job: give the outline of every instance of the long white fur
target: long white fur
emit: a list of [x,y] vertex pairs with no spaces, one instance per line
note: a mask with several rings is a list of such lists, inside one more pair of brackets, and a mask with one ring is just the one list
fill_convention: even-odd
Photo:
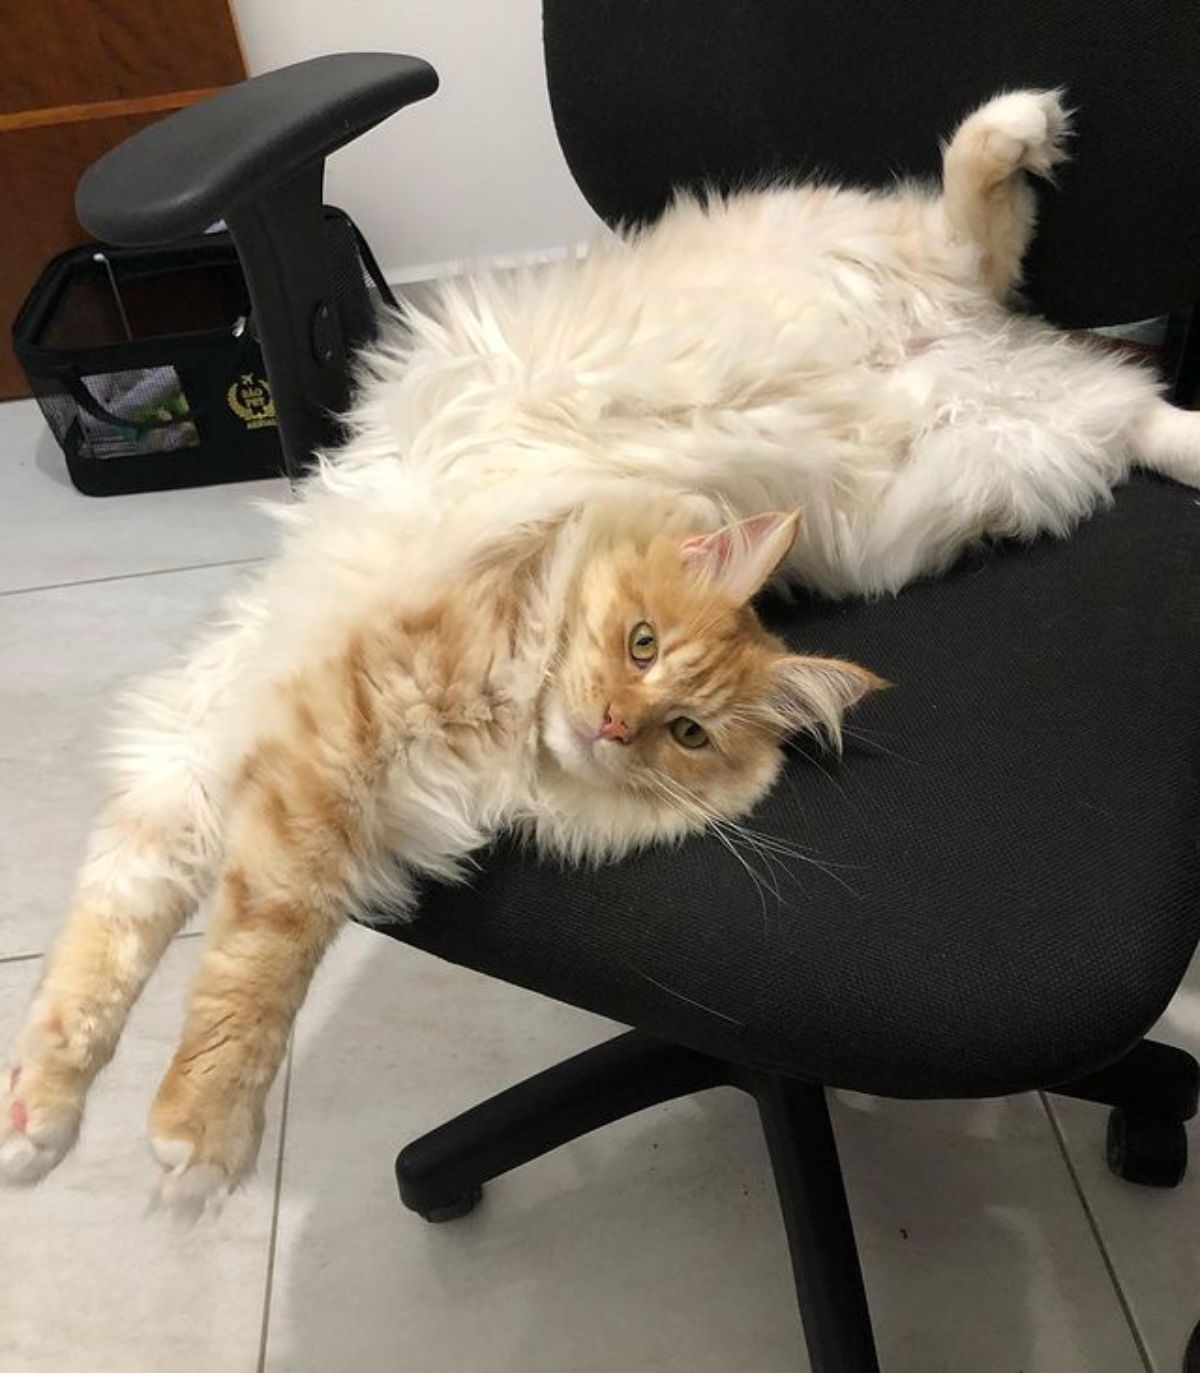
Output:
[[[281,556],[228,606],[226,627],[211,635],[183,670],[148,684],[119,759],[129,787],[152,787],[193,814],[190,852],[169,855],[169,877],[195,891],[221,831],[220,782],[270,708],[271,683],[314,656],[363,606],[382,598],[415,606],[449,581],[474,551],[569,511],[629,490],[691,502],[712,518],[799,507],[804,522],[783,573],[832,596],[887,593],[943,566],[982,536],[1061,534],[1102,504],[1137,460],[1194,483],[1200,480],[1200,420],[1164,405],[1150,373],[1004,307],[980,282],[980,245],[955,232],[937,187],[904,185],[889,193],[786,185],[726,198],[680,199],[658,224],[627,241],[607,240],[586,257],[504,275],[479,274],[443,285],[430,305],[389,320],[380,343],[363,359],[348,445],[324,458],[296,504],[277,509],[284,532]],[[476,778],[449,774],[440,758],[435,776],[405,773],[423,805],[406,804],[407,866],[445,876],[502,818],[522,811],[548,844],[581,858],[654,837],[629,831],[630,808],[590,814],[591,832],[572,830],[570,806],[533,804],[526,774],[497,779],[481,804]],[[1053,95],[1017,93],[997,98],[973,117],[1021,135],[1041,127],[1025,163],[1044,171],[1057,160],[1066,119]],[[113,901],[128,909],[130,873],[104,873],[105,853],[94,852],[84,879],[114,882]],[[394,891],[400,872],[390,867],[367,887]],[[539,632],[551,633],[555,610],[549,602]]]
[[[116,805],[173,820],[174,842],[141,851],[112,843],[102,823],[79,881],[130,935],[128,978],[94,1028],[97,1063],[110,1053],[128,1006],[165,944],[212,882],[221,847],[224,785],[273,708],[273,685],[311,657],[362,609],[382,600],[415,608],[456,576],[475,550],[617,494],[690,503],[715,526],[728,516],[799,507],[804,525],[783,572],[831,596],[889,593],[948,564],[966,545],[985,536],[1063,534],[1104,502],[1136,461],[1200,485],[1200,421],[1166,407],[1150,374],[1006,309],[982,281],[982,250],[935,187],[902,186],[889,193],[785,185],[723,199],[680,199],[654,228],[545,268],[447,283],[430,305],[393,319],[363,364],[348,445],[323,459],[297,505],[280,508],[281,555],[228,605],[225,617],[182,668],[143,685],[118,741]],[[406,761],[404,784],[380,825],[401,847],[362,875],[360,897],[406,904],[411,872],[451,875],[500,823],[522,823],[547,847],[576,859],[667,836],[643,814],[602,796],[585,803],[581,797],[539,795],[520,754],[486,783],[438,753],[423,762],[418,749]],[[1024,148],[1022,166],[1044,172],[1060,157],[1065,118],[1053,95],[1015,92],[973,115],[975,134]],[[38,1142],[0,1126],[0,1176],[37,1177],[70,1147],[79,1118],[68,1114]],[[553,574],[533,633],[553,639],[558,611]],[[36,1053],[37,1006],[13,1060]],[[533,692],[546,661],[533,656],[529,680],[513,689]],[[1015,211],[1032,209],[1022,189]]]

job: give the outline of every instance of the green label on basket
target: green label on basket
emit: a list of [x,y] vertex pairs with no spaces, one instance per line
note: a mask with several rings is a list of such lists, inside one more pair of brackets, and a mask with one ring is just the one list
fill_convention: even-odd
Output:
[[227,400],[230,408],[237,417],[243,421],[248,429],[258,429],[277,425],[276,413],[268,381],[248,373],[242,375],[227,391]]

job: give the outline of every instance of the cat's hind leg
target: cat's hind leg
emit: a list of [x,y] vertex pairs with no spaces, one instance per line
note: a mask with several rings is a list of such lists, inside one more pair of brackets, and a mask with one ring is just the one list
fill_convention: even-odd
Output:
[[112,1055],[130,1009],[167,946],[191,914],[210,883],[220,855],[220,800],[204,724],[221,666],[218,647],[180,671],[149,681],[132,704],[115,751],[116,784],[94,828],[67,922],[46,958],[43,974],[24,1022],[0,1071],[0,1183],[32,1183],[44,1175],[69,1151],[78,1135],[87,1088]]
[[1063,107],[1060,91],[1017,91],[995,97],[964,119],[944,150],[942,205],[950,237],[979,246],[981,271],[991,293],[1002,301],[1020,282],[1022,260],[1034,231],[1037,204],[1025,172],[1047,177],[1066,156],[1063,145],[1070,131],[1069,113]]

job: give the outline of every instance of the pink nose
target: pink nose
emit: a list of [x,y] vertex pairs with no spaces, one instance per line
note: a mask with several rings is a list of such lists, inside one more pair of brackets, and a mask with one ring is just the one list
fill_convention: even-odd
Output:
[[605,712],[602,725],[598,733],[599,738],[620,743],[627,743],[630,736],[630,729],[626,722],[614,707],[610,706]]

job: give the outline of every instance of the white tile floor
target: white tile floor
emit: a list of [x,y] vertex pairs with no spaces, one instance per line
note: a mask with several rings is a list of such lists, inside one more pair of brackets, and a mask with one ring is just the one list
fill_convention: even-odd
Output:
[[[427,1227],[398,1207],[390,1173],[398,1145],[500,1087],[610,1033],[606,1022],[449,967],[353,928],[323,968],[298,1030],[287,1086],[280,1084],[258,1178],[216,1221],[182,1233],[144,1211],[143,1115],[178,1023],[183,990],[200,941],[181,938],[138,1009],[117,1059],[99,1082],[77,1153],[36,1191],[0,1195],[0,1371],[225,1373],[229,1370],[452,1370],[456,1373],[636,1373],[645,1370],[769,1373],[805,1367],[784,1245],[758,1130],[747,1102],[727,1091],[685,1100],[622,1123],[492,1185],[483,1208],[458,1225]],[[1031,1097],[984,1103],[899,1103],[840,1096],[834,1112],[885,1369],[892,1373],[1174,1373],[1200,1309],[1200,1167],[1176,1193],[1149,1193],[1112,1180],[1100,1160],[1101,1110]],[[69,886],[98,787],[88,760],[116,682],[167,655],[271,538],[247,486],[98,501],[74,493],[32,404],[0,405],[0,1038],[8,1035],[28,995]],[[1200,1051],[1200,968],[1166,1014],[1162,1036]]]

